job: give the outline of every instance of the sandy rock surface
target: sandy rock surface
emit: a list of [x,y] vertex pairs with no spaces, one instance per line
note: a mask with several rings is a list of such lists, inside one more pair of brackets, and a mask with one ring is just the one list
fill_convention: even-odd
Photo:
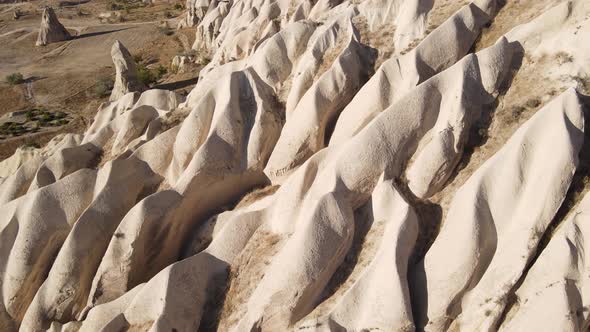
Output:
[[117,80],[109,102],[102,104],[83,135],[59,135],[42,148],[22,148],[0,165],[0,331],[584,331],[588,329],[588,233],[590,158],[586,121],[590,107],[590,3],[585,0],[547,0],[523,10],[515,1],[257,0],[211,1],[189,0],[180,27],[195,29],[194,58],[177,59],[177,64],[209,58],[194,89],[185,97],[164,89],[146,89],[137,80],[137,69],[129,52],[117,41],[111,49]]

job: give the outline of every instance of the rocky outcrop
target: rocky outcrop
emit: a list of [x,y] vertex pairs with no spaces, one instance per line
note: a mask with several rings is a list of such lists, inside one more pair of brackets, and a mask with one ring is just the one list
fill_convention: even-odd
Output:
[[179,73],[184,73],[188,71],[190,66],[195,61],[194,56],[188,55],[177,55],[172,59],[171,66],[173,70]]
[[237,0],[210,3],[196,27],[198,56],[212,58],[187,98],[157,88],[141,92],[130,53],[118,42],[112,47],[118,82],[111,101],[100,106],[92,123],[83,134],[59,136],[44,148],[22,150],[0,165],[0,331],[301,331],[512,331],[519,330],[578,331],[588,329],[587,222],[589,181],[590,160],[587,123],[589,58],[590,4],[584,0],[542,3],[547,12],[515,16],[514,11],[531,10],[508,2],[502,8],[493,0],[463,1],[305,1]]
[[36,43],[36,46],[44,46],[48,44],[66,40],[70,39],[71,37],[70,33],[66,29],[59,21],[54,11],[51,7],[45,7],[43,10],[41,24],[38,36]]
[[[516,299],[515,304],[508,308],[505,323],[501,326],[500,332],[532,329],[549,331],[553,330],[566,331],[586,331],[589,326],[587,309],[590,304],[588,296],[588,284],[590,280],[590,275],[585,273],[588,269],[589,246],[586,240],[590,234],[588,217],[590,205],[590,197],[587,193],[582,201],[571,213],[567,219],[556,232],[526,276],[522,284],[516,292]],[[534,321],[528,318],[535,317]]]
[[136,65],[134,60],[130,53],[120,41],[116,40],[111,49],[111,56],[115,67],[116,75],[113,89],[109,99],[112,101],[119,99],[130,92],[139,92],[145,90],[145,86],[139,79]]
[[[516,132],[506,145],[481,167],[459,190],[453,199],[445,222],[439,234],[412,279],[415,287],[415,304],[422,310],[417,310],[416,321],[428,331],[437,331],[461,327],[468,330],[492,330],[500,318],[508,300],[508,294],[520,277],[546,230],[564,200],[578,162],[578,155],[584,141],[584,119],[580,99],[572,88],[544,107]],[[463,310],[456,309],[455,298],[462,298]],[[543,160],[543,169],[529,166]],[[547,180],[540,183],[536,180],[543,175]],[[449,255],[456,257],[451,261],[444,259]],[[551,137],[544,134],[551,129]],[[500,179],[494,186],[488,185]]]
[[178,29],[190,27],[193,27],[199,24],[209,10],[217,6],[218,0],[187,0],[185,7],[186,7],[186,11],[182,20],[178,23],[177,27]]

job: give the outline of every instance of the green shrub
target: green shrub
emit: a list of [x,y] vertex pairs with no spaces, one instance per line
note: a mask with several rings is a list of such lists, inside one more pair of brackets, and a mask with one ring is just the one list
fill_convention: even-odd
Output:
[[512,116],[515,120],[519,119],[522,114],[526,109],[524,107],[517,105],[515,106],[510,107],[510,111]]
[[108,77],[103,77],[98,80],[93,89],[93,92],[94,96],[99,97],[104,97],[110,94],[110,93],[114,86],[114,82],[112,78]]
[[177,2],[174,6],[175,11],[176,10],[180,10],[184,9],[184,6],[182,4],[178,3]]
[[126,11],[124,12],[128,13],[132,10],[130,9],[135,9],[145,7],[144,3],[140,1],[126,0],[112,0],[107,3],[107,10],[116,11]]
[[537,98],[531,98],[533,99],[529,99],[526,103],[526,106],[529,108],[536,108],[541,105],[541,100],[540,100]]
[[163,34],[167,36],[170,36],[174,34],[174,30],[168,27],[160,26],[162,27],[158,27],[158,31]]
[[44,114],[39,117],[39,121],[46,122],[48,122],[54,119],[53,115],[51,114]]
[[20,84],[24,82],[24,78],[22,74],[18,72],[6,76],[6,82],[11,85],[16,85]]
[[556,57],[558,64],[562,65],[566,63],[570,63],[574,61],[574,60],[573,56],[565,52],[561,51],[556,54]]
[[144,85],[149,86],[159,81],[168,71],[168,69],[162,65],[158,65],[158,67],[151,69],[147,68],[145,65],[141,63],[137,65],[138,78]]
[[157,81],[157,77],[156,76],[151,70],[144,66],[144,65],[141,64],[137,66],[138,74],[138,78],[144,85],[148,86],[156,82]]
[[107,6],[107,10],[116,11],[116,10],[120,10],[124,9],[124,6],[115,2],[109,2]]
[[156,69],[156,75],[158,80],[162,78],[168,71],[167,68],[160,64]]
[[0,134],[5,135],[19,136],[23,134],[28,131],[21,123],[10,122],[6,122],[1,125],[0,126]]

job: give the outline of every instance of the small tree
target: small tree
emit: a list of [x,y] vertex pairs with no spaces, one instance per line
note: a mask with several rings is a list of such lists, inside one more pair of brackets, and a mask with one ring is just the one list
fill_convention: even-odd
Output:
[[22,74],[20,72],[16,72],[6,76],[6,82],[11,85],[16,85],[20,84],[24,82],[24,78]]

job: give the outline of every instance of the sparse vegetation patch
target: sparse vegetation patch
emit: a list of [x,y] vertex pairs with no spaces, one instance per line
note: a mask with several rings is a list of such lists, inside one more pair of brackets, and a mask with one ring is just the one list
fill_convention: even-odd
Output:
[[46,109],[41,107],[39,108],[33,108],[23,112],[17,112],[11,115],[7,122],[6,120],[0,124],[0,139],[4,139],[12,137],[16,137],[31,133],[35,133],[46,127],[59,127],[68,124],[70,120],[65,112],[59,111],[55,112],[49,111]]
[[16,85],[24,83],[24,79],[23,75],[19,72],[16,72],[6,76],[6,82],[11,85]]
[[536,108],[541,105],[541,101],[537,98],[531,98],[526,102],[526,106],[533,109]]
[[167,36],[170,36],[174,34],[174,30],[169,27],[165,26],[160,26],[159,28],[158,26],[158,31],[163,34]]
[[158,82],[167,72],[167,70],[164,66],[160,65],[154,69],[147,68],[144,64],[137,64],[138,73],[138,77],[141,82],[147,86],[153,85]]
[[92,94],[96,97],[100,98],[105,97],[109,95],[114,86],[114,82],[112,78],[110,77],[103,77],[99,79],[92,90]]
[[142,1],[135,1],[131,0],[127,1],[123,0],[112,0],[107,3],[107,10],[120,11],[125,11],[128,13],[133,9],[142,8],[146,6]]
[[574,60],[573,56],[565,52],[561,51],[556,54],[556,59],[558,63],[558,64],[562,65],[566,63],[570,63]]
[[584,76],[579,76],[573,77],[573,79],[578,85],[578,87],[581,91],[582,92],[586,94],[590,93],[590,76],[586,75]]

